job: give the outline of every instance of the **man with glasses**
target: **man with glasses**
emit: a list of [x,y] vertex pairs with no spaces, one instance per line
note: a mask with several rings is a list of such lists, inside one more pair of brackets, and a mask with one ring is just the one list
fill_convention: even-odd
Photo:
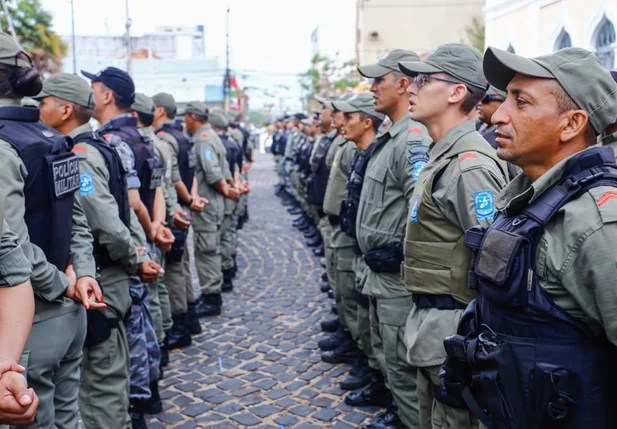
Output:
[[[371,342],[382,371],[385,375],[394,400],[385,412],[365,428],[413,428],[418,426],[418,400],[416,394],[416,368],[407,363],[404,339],[405,322],[412,305],[412,298],[401,277],[402,248],[406,222],[406,212],[419,172],[426,163],[425,156],[429,140],[425,127],[409,119],[407,88],[409,80],[398,67],[399,61],[416,61],[420,58],[412,51],[394,50],[376,64],[362,66],[358,68],[361,75],[374,80],[370,89],[373,94],[375,111],[389,117],[392,123],[388,131],[375,140],[375,149],[369,159],[358,208],[356,227],[358,244],[367,265],[364,294],[370,296]],[[388,396],[385,392],[376,395],[367,387],[362,394],[348,396],[346,403],[358,406],[371,404],[371,400],[384,401]]]
[[429,147],[428,162],[419,174],[411,201],[405,240],[404,278],[407,290],[413,294],[413,305],[408,316],[405,333],[408,362],[419,368],[417,380],[421,429],[452,428],[460,429],[477,427],[477,422],[463,403],[459,403],[447,394],[439,372],[446,355],[443,343],[444,338],[455,333],[455,328],[466,306],[475,297],[475,292],[468,288],[467,281],[471,254],[464,244],[464,231],[475,225],[489,226],[495,214],[494,198],[505,185],[507,172],[505,163],[497,158],[496,153],[477,132],[469,114],[484,97],[488,84],[482,72],[482,55],[471,47],[463,44],[447,44],[439,47],[424,61],[407,61],[398,63],[404,73],[415,78],[408,88],[410,117],[425,125],[434,143]]

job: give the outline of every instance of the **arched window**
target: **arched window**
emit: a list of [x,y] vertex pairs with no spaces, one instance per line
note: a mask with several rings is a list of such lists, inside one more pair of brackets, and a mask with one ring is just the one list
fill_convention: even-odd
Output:
[[597,28],[595,39],[595,54],[607,68],[612,69],[615,64],[615,49],[616,35],[615,28],[612,22],[605,17],[605,16]]
[[555,46],[555,51],[566,48],[571,47],[572,47],[572,43],[571,38],[568,32],[564,29],[562,29],[556,41]]
[[512,47],[512,43],[511,45],[510,43],[507,49],[507,53],[508,52],[515,54],[516,54],[516,52],[513,46]]

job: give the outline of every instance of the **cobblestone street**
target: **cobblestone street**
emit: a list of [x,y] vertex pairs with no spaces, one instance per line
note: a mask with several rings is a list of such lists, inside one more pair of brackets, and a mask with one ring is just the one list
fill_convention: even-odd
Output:
[[331,299],[319,291],[319,278],[322,272],[319,261],[304,244],[304,236],[291,226],[292,218],[274,195],[275,175],[271,156],[259,155],[251,173],[250,220],[239,234],[238,262],[239,270],[232,293],[224,295],[223,314],[219,317],[202,319],[203,333],[193,338],[193,346],[171,354],[171,361],[161,382],[161,396],[164,402],[164,412],[149,420],[149,428],[252,428],[267,429],[295,428],[300,429],[323,428],[355,428],[377,412],[377,408],[355,409],[342,403],[346,392],[339,389],[338,383],[350,367],[341,365],[330,365],[321,361],[317,341],[321,336],[319,321],[332,317],[330,310]]

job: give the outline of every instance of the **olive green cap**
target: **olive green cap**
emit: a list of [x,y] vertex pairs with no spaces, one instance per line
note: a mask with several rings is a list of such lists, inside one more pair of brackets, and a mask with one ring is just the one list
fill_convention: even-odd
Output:
[[406,50],[393,50],[385,57],[381,59],[375,64],[360,66],[358,68],[359,73],[366,78],[380,78],[391,72],[399,72],[403,71],[399,67],[399,63],[406,62],[419,61],[420,59],[416,53]]
[[17,56],[18,52],[23,52],[23,50],[15,40],[9,35],[3,32],[0,32],[0,63],[1,63],[13,66],[24,67],[29,67],[33,65],[28,61],[26,59],[24,55]]
[[208,114],[208,110],[207,106],[203,103],[198,101],[191,101],[185,106],[184,113],[187,114],[191,114],[206,115]]
[[152,100],[155,106],[159,106],[164,109],[168,116],[174,116],[177,111],[177,106],[174,98],[172,94],[166,93],[158,93],[153,96]]
[[52,96],[65,101],[87,108],[94,108],[94,104],[91,87],[86,80],[75,74],[63,73],[50,75],[43,83],[42,91],[33,99],[40,100],[46,97]]
[[240,112],[229,110],[226,115],[227,118],[230,123],[232,123],[234,122],[240,117],[241,113],[242,112]]
[[222,129],[229,126],[229,121],[227,117],[223,111],[218,110],[214,110],[209,113],[209,122],[214,126],[219,129]]
[[489,85],[489,87],[487,91],[486,90],[486,95],[497,95],[503,97],[504,99],[507,97],[507,93],[491,85]]
[[484,71],[490,83],[500,90],[507,90],[507,86],[517,73],[536,78],[555,79],[580,109],[588,113],[590,123],[598,135],[602,133],[607,126],[614,123],[617,110],[617,85],[611,76],[609,70],[604,67],[593,53],[581,48],[566,48],[551,54],[530,59],[513,54],[490,46],[485,53],[484,62]]
[[407,75],[413,77],[419,74],[445,73],[467,84],[485,91],[488,87],[488,83],[483,73],[482,66],[482,54],[469,45],[458,43],[443,44],[436,49],[423,61],[405,61],[400,63],[401,71]]
[[131,110],[141,113],[148,114],[154,114],[154,104],[151,98],[142,93],[135,93],[135,101],[131,106]]
[[333,101],[334,109],[347,113],[362,112],[383,121],[386,115],[379,113],[375,110],[373,93],[368,92],[364,92],[355,95],[354,97],[350,98],[346,101]]

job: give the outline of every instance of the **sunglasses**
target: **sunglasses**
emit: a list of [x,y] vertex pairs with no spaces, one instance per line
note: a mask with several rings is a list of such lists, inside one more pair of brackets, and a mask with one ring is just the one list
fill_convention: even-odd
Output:
[[427,81],[432,80],[433,80],[454,84],[461,84],[461,82],[451,80],[442,78],[440,78],[430,75],[419,73],[414,77],[414,81],[418,87],[419,88],[421,88],[426,85]]
[[506,101],[501,97],[497,96],[486,95],[481,101],[482,104],[488,104],[492,102],[502,102]]

